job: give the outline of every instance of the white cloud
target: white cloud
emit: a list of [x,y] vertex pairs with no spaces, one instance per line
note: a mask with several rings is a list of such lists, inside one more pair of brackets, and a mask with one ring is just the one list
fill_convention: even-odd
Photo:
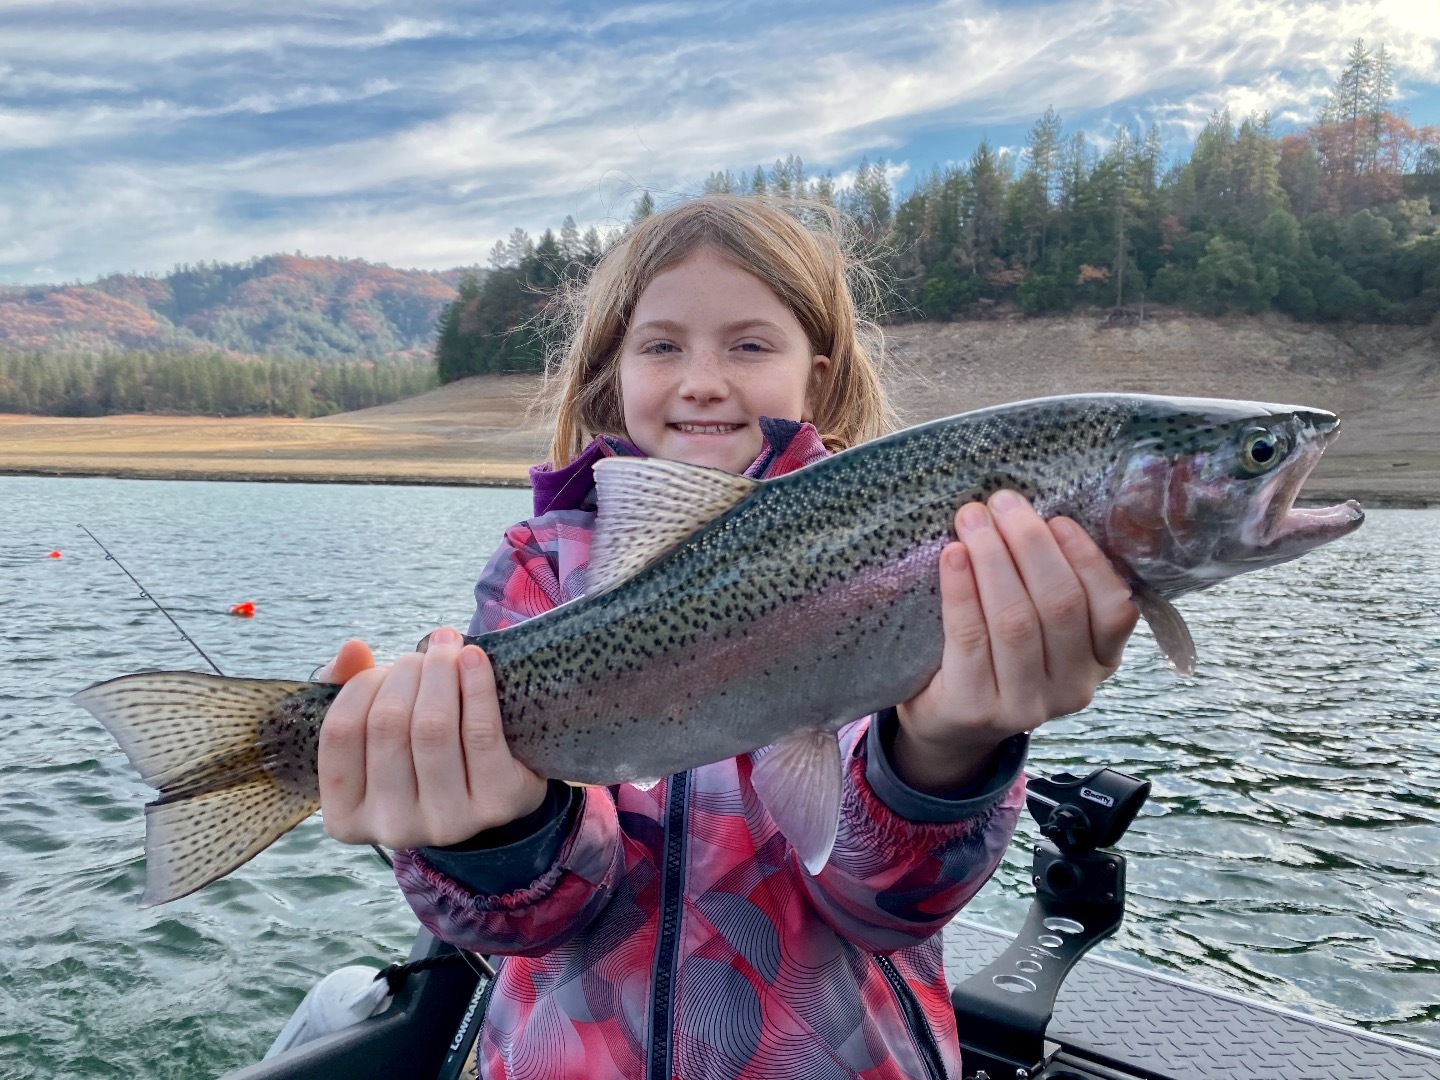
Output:
[[[711,29],[719,4],[671,3],[614,8],[592,21],[535,8],[474,17],[458,5],[439,19],[417,4],[367,2],[308,4],[303,17],[279,2],[206,4],[205,17],[225,22],[220,35],[179,17],[176,5],[46,3],[52,13],[102,12],[115,21],[57,34],[36,21],[40,6],[0,2],[0,85],[16,91],[0,118],[0,149],[66,147],[78,154],[0,192],[1,264],[13,277],[43,263],[69,276],[297,248],[415,266],[470,262],[518,223],[534,232],[572,212],[584,223],[626,214],[633,190],[686,191],[713,169],[747,168],[798,152],[814,172],[851,169],[862,154],[894,158],[894,177],[932,164],[905,154],[917,131],[950,130],[971,141],[988,126],[1027,125],[1052,104],[1073,127],[1133,119],[1158,121],[1173,141],[1188,140],[1215,109],[1268,110],[1281,122],[1303,123],[1315,114],[1355,37],[1388,46],[1400,85],[1440,82],[1440,27],[1404,0],[1216,0],[1075,0],[1018,9],[971,0],[877,7],[854,14],[757,8],[744,12],[744,33]],[[193,152],[187,136],[198,124],[210,149]],[[306,110],[309,124],[298,136],[286,117]],[[229,142],[226,125],[243,121],[247,139]],[[337,118],[333,135],[313,116],[327,108]],[[362,123],[392,107],[401,120]],[[31,17],[5,29],[2,17],[14,11]]]

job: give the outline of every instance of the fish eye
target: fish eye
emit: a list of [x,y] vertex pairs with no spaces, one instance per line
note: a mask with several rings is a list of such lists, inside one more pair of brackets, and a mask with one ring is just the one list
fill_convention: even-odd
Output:
[[1250,475],[1256,475],[1266,472],[1275,466],[1284,455],[1285,448],[1280,438],[1273,432],[1262,429],[1255,429],[1245,433],[1241,440],[1240,451],[1240,463],[1243,470]]

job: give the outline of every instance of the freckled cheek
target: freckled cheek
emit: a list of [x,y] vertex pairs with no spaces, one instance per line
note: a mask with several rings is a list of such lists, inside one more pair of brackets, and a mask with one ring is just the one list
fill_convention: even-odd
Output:
[[656,442],[664,435],[665,429],[660,419],[663,414],[664,396],[663,389],[656,382],[632,371],[627,379],[625,366],[622,361],[620,395],[622,416],[628,436],[642,450],[651,455],[656,449]]

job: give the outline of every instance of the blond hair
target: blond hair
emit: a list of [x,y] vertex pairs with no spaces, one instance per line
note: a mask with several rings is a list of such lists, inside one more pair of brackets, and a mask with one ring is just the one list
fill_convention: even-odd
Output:
[[625,435],[619,376],[619,354],[640,296],[656,276],[706,246],[765,283],[795,316],[807,337],[812,352],[829,357],[829,369],[815,377],[813,422],[830,450],[845,449],[893,429],[893,414],[877,370],[883,344],[878,328],[857,308],[856,291],[872,301],[877,292],[872,276],[860,261],[846,254],[843,217],[830,207],[805,203],[783,205],[757,196],[705,195],[644,218],[614,244],[584,282],[571,286],[558,299],[567,342],[549,364],[542,394],[555,423],[549,460],[556,469],[570,463],[597,433]]

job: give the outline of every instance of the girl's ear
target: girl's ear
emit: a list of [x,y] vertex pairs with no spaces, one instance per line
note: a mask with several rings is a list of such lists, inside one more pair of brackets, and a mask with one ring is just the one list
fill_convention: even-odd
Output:
[[814,408],[819,386],[824,376],[831,366],[830,357],[820,354],[815,354],[812,359],[812,367],[806,393],[804,412],[800,418],[802,422],[812,422],[814,417]]

